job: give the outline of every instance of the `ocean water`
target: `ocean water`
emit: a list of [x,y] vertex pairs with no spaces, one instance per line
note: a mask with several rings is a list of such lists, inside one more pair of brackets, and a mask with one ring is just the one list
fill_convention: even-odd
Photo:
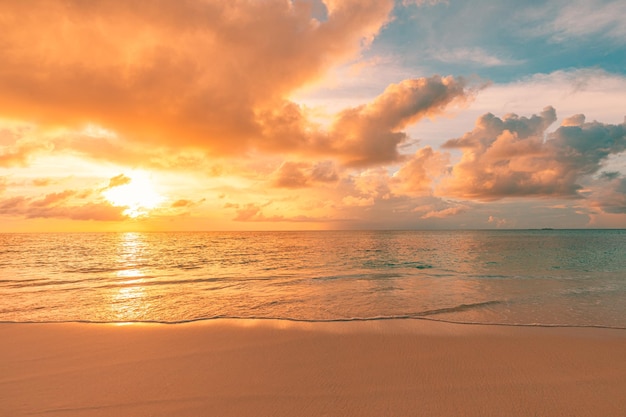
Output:
[[397,318],[441,320],[453,322],[528,325],[599,326],[626,328],[626,230],[531,230],[523,231],[336,231],[310,232],[83,233],[0,234],[0,322],[57,322],[74,321],[117,322],[138,321],[179,322],[223,317],[240,318],[274,318],[309,321]]

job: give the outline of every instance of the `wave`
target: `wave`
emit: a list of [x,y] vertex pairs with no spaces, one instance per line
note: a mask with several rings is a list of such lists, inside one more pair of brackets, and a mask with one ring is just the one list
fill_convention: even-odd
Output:
[[440,319],[427,317],[398,315],[397,316],[354,317],[346,318],[324,319],[306,319],[286,317],[244,316],[215,316],[172,321],[150,320],[115,321],[83,320],[56,320],[38,321],[12,321],[2,320],[0,324],[111,324],[115,325],[126,324],[144,324],[177,325],[222,320],[235,320],[282,321],[309,323],[328,323],[384,321],[401,320],[419,320],[461,325],[482,326],[519,327],[544,328],[591,328],[621,330],[626,330],[626,327],[620,326],[585,324],[538,323],[515,323],[493,322],[481,322]]
[[451,307],[448,307],[430,310],[426,310],[416,314],[415,316],[418,317],[434,315],[439,314],[459,312],[465,311],[477,308],[486,307],[486,306],[502,304],[504,301],[492,300],[493,301],[478,302],[476,303],[462,304]]
[[358,317],[318,318],[305,318],[277,316],[257,316],[219,315],[176,320],[79,320],[57,320],[23,321],[0,320],[0,324],[69,324],[73,323],[86,324],[146,324],[177,325],[222,320],[231,320],[280,321],[307,323],[330,323],[387,321],[400,320],[415,320],[436,322],[460,325],[484,326],[519,327],[552,328],[592,328],[603,329],[626,330],[626,326],[594,324],[548,323],[515,323],[491,321],[486,322],[436,318],[431,316],[439,314],[462,311],[502,303],[502,301],[488,301],[470,304],[465,304],[444,308],[423,311],[411,314]]
[[[206,283],[212,283],[231,282],[235,285],[252,279],[233,281],[226,277],[193,278],[181,279],[163,279],[163,275],[158,276],[154,275],[143,275],[139,276],[118,277],[116,278],[106,277],[87,279],[61,280],[36,279],[24,280],[0,280],[0,283],[3,288],[34,289],[38,287],[50,287],[77,284],[70,290],[86,290],[91,291],[97,289],[124,288],[136,286],[137,287],[160,286]],[[58,291],[67,291],[68,288],[59,288]],[[45,291],[55,291],[53,289]],[[158,278],[158,280],[153,279]]]

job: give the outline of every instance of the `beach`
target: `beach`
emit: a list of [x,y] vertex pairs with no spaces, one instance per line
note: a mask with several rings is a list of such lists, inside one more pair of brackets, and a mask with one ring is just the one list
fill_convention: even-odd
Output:
[[0,323],[0,416],[349,416],[626,416],[626,331],[617,329],[524,327],[456,324],[422,320],[385,320],[358,322],[309,323],[280,320],[244,320],[222,319],[183,324]]

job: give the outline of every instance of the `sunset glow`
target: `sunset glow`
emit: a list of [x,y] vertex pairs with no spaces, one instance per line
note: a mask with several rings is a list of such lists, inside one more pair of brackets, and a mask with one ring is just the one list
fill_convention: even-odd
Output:
[[360,1],[305,0],[160,2],[145,8],[134,2],[33,1],[2,2],[0,8],[3,24],[0,82],[0,221],[3,231],[81,231],[355,229],[626,228],[626,34],[623,29],[626,6],[620,0],[574,1],[553,0],[533,5],[509,0],[478,7],[472,2],[402,0]]
[[165,199],[159,194],[158,194],[149,178],[144,174],[135,174],[132,178],[128,178],[121,184],[108,188],[102,193],[108,202],[113,206],[126,208],[123,213],[131,218],[135,218],[142,215],[146,215],[151,209],[155,209]]

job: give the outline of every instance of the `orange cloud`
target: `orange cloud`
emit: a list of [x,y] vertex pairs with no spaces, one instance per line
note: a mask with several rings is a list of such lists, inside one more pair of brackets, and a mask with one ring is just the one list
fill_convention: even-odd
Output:
[[93,202],[80,205],[63,205],[76,192],[72,191],[66,191],[59,193],[52,193],[39,200],[34,200],[21,196],[9,198],[0,201],[0,215],[9,216],[15,216],[29,218],[54,218],[78,220],[117,221],[126,219],[127,217],[123,215],[124,207],[114,207],[107,203]]
[[462,79],[438,76],[407,80],[391,85],[371,103],[341,111],[327,131],[314,124],[300,106],[286,99],[293,91],[321,77],[328,69],[356,56],[364,43],[372,39],[386,22],[393,7],[392,0],[325,0],[326,13],[320,13],[318,2],[270,0],[261,3],[238,0],[204,2],[192,1],[118,2],[70,0],[61,4],[38,0],[27,5],[22,2],[2,3],[4,49],[0,48],[3,69],[0,73],[0,114],[10,118],[32,122],[43,128],[64,127],[66,133],[49,136],[46,141],[24,142],[0,152],[0,166],[26,164],[30,155],[42,149],[79,152],[90,157],[131,165],[139,164],[162,168],[206,167],[206,156],[240,156],[248,151],[273,152],[333,158],[344,165],[362,167],[399,160],[398,146],[408,139],[403,129],[422,118],[436,116],[449,105],[472,96]]
[[449,149],[460,149],[464,152],[461,161],[453,167],[451,177],[444,180],[438,194],[473,199],[492,200],[506,197],[529,196],[540,196],[581,197],[582,182],[591,175],[599,171],[610,155],[616,155],[626,150],[626,123],[618,125],[605,124],[598,122],[584,123],[584,116],[579,115],[566,119],[564,124],[552,133],[546,133],[547,127],[556,120],[556,113],[553,107],[548,107],[542,112],[529,118],[510,114],[501,119],[491,114],[487,114],[478,119],[475,129],[460,138],[447,141],[443,146]]
[[268,150],[297,153],[308,156],[334,157],[345,166],[365,167],[395,162],[402,158],[397,148],[408,140],[408,135],[402,130],[425,117],[432,117],[442,114],[446,108],[452,104],[465,102],[473,97],[474,90],[466,87],[464,79],[449,77],[433,76],[428,78],[409,79],[391,85],[370,103],[355,107],[345,109],[337,114],[331,126],[326,130],[310,122],[306,113],[297,104],[285,101],[275,108],[269,109],[259,114],[264,142],[259,148]]
[[459,206],[457,207],[450,207],[445,209],[439,210],[433,210],[428,212],[420,217],[421,219],[440,218],[445,218],[463,213],[467,211],[469,207]]
[[120,174],[116,176],[111,178],[109,182],[108,188],[111,188],[128,184],[132,181],[131,178],[130,178],[123,174]]
[[[147,2],[136,0],[118,2],[73,0],[60,2],[36,1],[30,2],[1,2],[0,7],[3,23],[0,81],[0,114],[50,127],[62,126],[78,129],[88,123],[97,124],[139,143],[177,148],[199,148],[214,154],[233,154],[264,145],[260,115],[273,108],[295,89],[321,76],[329,67],[354,56],[364,40],[371,39],[387,20],[393,5],[391,0],[363,0],[326,1],[327,17],[323,22],[313,17],[312,2],[226,0],[206,2],[188,0]],[[22,163],[28,147],[4,154],[0,161],[4,165]]]
[[172,203],[171,207],[174,208],[180,208],[192,206],[194,204],[192,201],[184,199],[180,199]]
[[48,178],[36,178],[32,180],[32,184],[35,186],[40,187],[44,187],[53,184],[54,182],[52,179]]
[[419,150],[412,156],[408,160],[398,171],[393,178],[394,187],[396,191],[413,195],[417,195],[430,194],[432,191],[433,181],[442,175],[446,171],[449,160],[449,155],[438,152],[429,147],[426,147]]
[[45,151],[51,150],[54,147],[46,141],[37,141],[28,137],[21,131],[15,131],[3,128],[0,132],[0,167],[26,166],[33,155]]
[[351,182],[355,192],[361,197],[376,199],[387,199],[391,196],[390,179],[387,170],[382,168],[378,168],[374,169],[369,169],[351,178]]
[[466,90],[464,80],[451,77],[433,76],[429,78],[410,79],[391,85],[371,103],[341,112],[333,125],[326,141],[322,142],[324,146],[336,153],[349,166],[364,166],[397,161],[400,157],[398,146],[407,140],[407,134],[401,130],[425,117],[431,117],[441,114],[447,106],[454,102],[463,102],[471,97],[472,92]]
[[251,203],[246,205],[242,208],[237,210],[237,213],[233,220],[239,222],[266,222],[273,223],[271,222],[304,223],[318,223],[335,222],[344,221],[341,219],[337,219],[325,217],[312,217],[303,215],[291,216],[276,215],[274,216],[265,216],[262,211],[262,208],[268,204],[261,206]]
[[290,221],[289,219],[283,216],[275,216],[267,217],[262,213],[262,208],[270,204],[271,203],[267,203],[261,206],[253,203],[250,203],[236,210],[236,215],[232,220],[239,222],[277,222]]
[[43,199],[34,201],[30,204],[32,208],[33,207],[48,207],[59,203],[66,200],[75,194],[75,191],[70,190],[66,190],[58,193],[51,193],[46,195]]
[[[256,149],[276,152],[297,154],[299,158],[331,158],[344,167],[365,167],[397,162],[406,158],[399,153],[399,147],[409,139],[403,129],[425,117],[433,117],[443,113],[449,105],[463,103],[474,97],[475,89],[466,88],[464,80],[451,77],[434,76],[429,78],[409,79],[390,86],[371,103],[343,110],[336,115],[333,123],[326,129],[311,122],[308,117],[307,110],[294,103],[287,101],[258,115],[262,127],[263,144]],[[310,186],[310,179],[305,172],[312,164],[303,162],[293,163],[289,162],[284,164],[275,175],[276,179],[275,184],[280,187],[295,188]],[[317,165],[316,171],[322,168],[327,170],[332,162],[327,161]],[[336,178],[334,169],[322,175],[329,175],[333,182]],[[316,180],[325,181],[320,176]]]
[[301,188],[311,186],[315,184],[336,182],[339,179],[337,169],[332,161],[323,161],[315,164],[300,162],[284,162],[279,168],[274,175],[274,185],[283,188]]

